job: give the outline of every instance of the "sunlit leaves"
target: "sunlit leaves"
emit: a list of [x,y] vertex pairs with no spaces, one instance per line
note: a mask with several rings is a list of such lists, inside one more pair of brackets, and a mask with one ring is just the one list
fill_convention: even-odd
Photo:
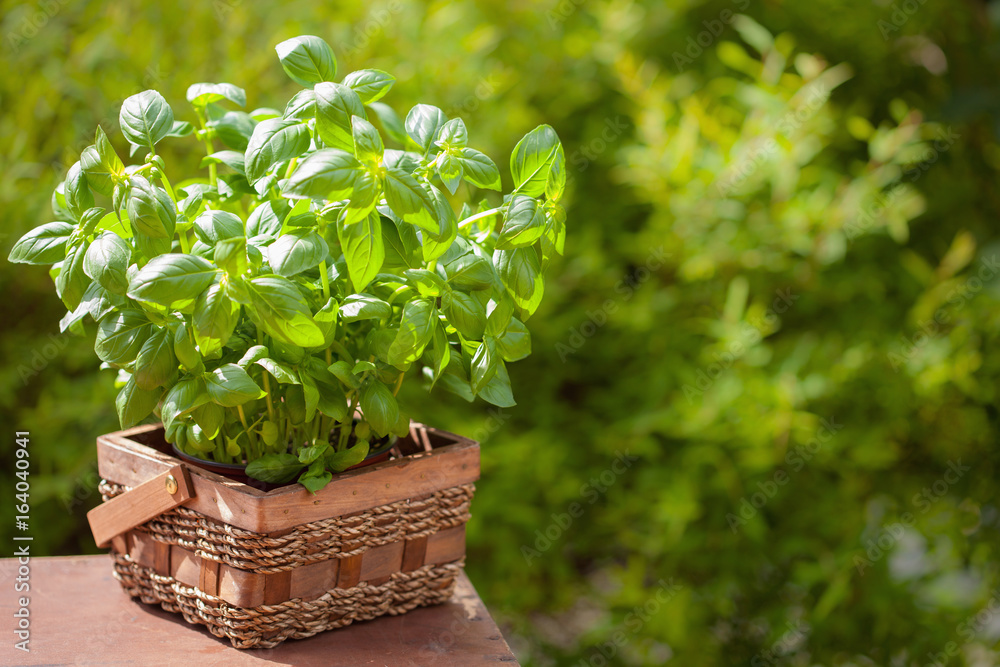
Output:
[[154,90],[147,90],[127,98],[122,105],[119,117],[120,127],[127,140],[134,145],[146,147],[151,149],[171,131],[174,120],[173,111],[161,94]]
[[305,35],[286,40],[278,44],[275,48],[283,69],[290,78],[304,87],[312,88],[316,83],[334,81],[337,68],[335,57],[331,48],[325,41],[318,37],[309,35]]

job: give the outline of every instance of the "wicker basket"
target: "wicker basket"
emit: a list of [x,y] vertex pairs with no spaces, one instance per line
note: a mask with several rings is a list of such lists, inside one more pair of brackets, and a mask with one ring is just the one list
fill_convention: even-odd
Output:
[[[479,469],[479,446],[474,441],[413,423],[409,437],[399,440],[392,460],[335,476],[332,482],[314,496],[295,484],[266,492],[184,463],[167,453],[161,426],[144,426],[98,438],[98,456],[104,502],[89,516],[98,544],[110,540],[115,573],[127,594],[181,615],[191,624],[204,624],[216,636],[229,638],[236,648],[270,648],[289,638],[301,638],[386,614],[394,615],[449,599],[465,554],[465,525]],[[118,495],[133,502],[112,502]]]

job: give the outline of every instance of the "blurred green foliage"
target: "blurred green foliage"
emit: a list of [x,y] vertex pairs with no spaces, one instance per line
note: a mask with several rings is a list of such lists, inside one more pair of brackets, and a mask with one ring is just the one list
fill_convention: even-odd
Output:
[[[508,154],[517,138],[542,121],[554,125],[565,145],[572,184],[566,257],[551,264],[545,302],[531,321],[534,356],[510,370],[519,406],[500,412],[435,394],[407,396],[421,420],[483,440],[483,474],[470,527],[469,572],[525,663],[543,665],[661,664],[848,665],[996,664],[997,617],[987,609],[998,583],[999,514],[996,489],[1000,357],[990,353],[1000,325],[996,172],[1000,166],[999,3],[711,1],[382,2],[360,5],[215,0],[205,3],[6,3],[2,21],[4,77],[0,82],[4,254],[18,236],[49,217],[47,195],[92,136],[94,123],[114,128],[121,99],[150,86],[179,101],[191,81],[230,81],[246,88],[251,106],[268,106],[292,93],[270,46],[304,32],[324,36],[347,69],[382,68],[398,75],[393,102],[402,109],[420,99],[466,118],[487,154]],[[0,414],[7,462],[14,429],[32,431],[32,522],[38,553],[94,552],[82,515],[97,500],[92,439],[115,428],[112,376],[97,372],[90,341],[56,336],[62,309],[45,272],[2,264],[0,282],[8,301],[0,347]],[[2,503],[0,535],[9,543],[12,502]],[[168,155],[194,169],[200,151]],[[11,465],[3,465],[4,488],[12,488]]]

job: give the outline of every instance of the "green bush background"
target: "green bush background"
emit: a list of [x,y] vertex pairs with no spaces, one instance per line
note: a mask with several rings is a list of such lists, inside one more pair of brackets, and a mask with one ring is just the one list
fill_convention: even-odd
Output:
[[[275,105],[295,90],[279,68],[272,45],[296,34],[318,34],[333,45],[343,70],[384,68],[400,80],[387,100],[403,112],[419,100],[466,118],[475,144],[503,165],[516,140],[541,121],[554,125],[565,144],[571,182],[567,255],[550,266],[545,304],[531,321],[534,356],[510,367],[518,407],[500,412],[440,394],[406,393],[421,420],[483,440],[483,470],[470,527],[468,571],[523,662],[530,665],[675,664],[901,665],[996,664],[999,519],[996,488],[1000,356],[991,353],[1000,322],[998,211],[1000,3],[834,0],[810,2],[565,0],[537,2],[262,2],[252,1],[3,4],[0,94],[2,253],[26,230],[50,219],[49,194],[100,124],[112,130],[122,98],[153,86],[180,112],[188,83],[225,80],[247,88],[250,107]],[[96,552],[83,515],[97,500],[93,439],[116,428],[111,373],[99,373],[90,340],[62,338],[57,323],[63,312],[45,270],[0,263],[0,284],[5,301],[0,350],[0,414],[4,489],[13,489],[13,431],[31,430],[33,544],[38,555]],[[201,154],[192,139],[166,143],[167,162],[195,168]],[[0,502],[0,536],[11,545],[13,499]],[[627,469],[613,463],[625,453],[636,458]]]

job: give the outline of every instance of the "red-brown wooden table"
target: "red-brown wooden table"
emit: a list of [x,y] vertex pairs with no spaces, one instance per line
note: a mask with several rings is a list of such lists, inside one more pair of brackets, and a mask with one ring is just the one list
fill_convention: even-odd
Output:
[[[397,617],[388,616],[300,640],[290,640],[273,649],[237,651],[228,641],[213,637],[204,627],[189,625],[178,615],[163,611],[159,606],[139,603],[126,596],[112,575],[112,565],[108,556],[76,556],[52,558],[30,558],[30,593],[16,593],[17,559],[0,559],[0,617],[4,618],[0,650],[0,665],[130,665],[227,666],[262,665],[418,667],[518,665],[515,658],[469,580],[462,573],[453,598],[447,604],[418,609]],[[13,648],[17,638],[12,631],[19,597],[26,595],[30,598],[30,653]]]

